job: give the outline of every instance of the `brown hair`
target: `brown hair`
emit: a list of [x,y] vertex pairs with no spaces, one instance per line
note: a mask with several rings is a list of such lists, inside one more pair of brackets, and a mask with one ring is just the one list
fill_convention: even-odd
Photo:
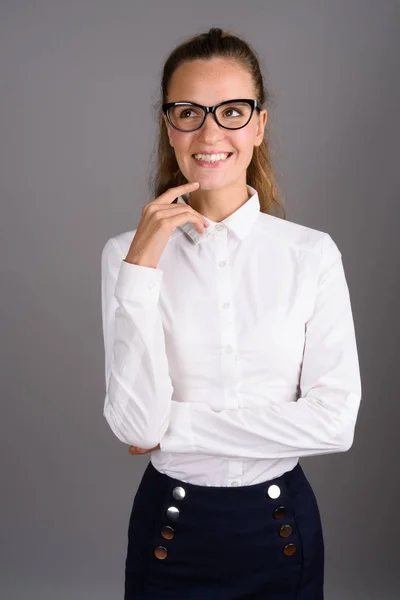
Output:
[[[197,59],[209,60],[213,58],[221,57],[238,61],[251,75],[256,93],[256,97],[261,103],[263,108],[270,106],[270,95],[264,84],[257,53],[247,42],[229,32],[225,32],[219,28],[211,28],[209,31],[187,39],[173,50],[168,57],[163,67],[161,85],[161,98],[154,107],[159,124],[159,130],[156,142],[157,151],[152,154],[155,158],[155,163],[150,176],[150,185],[154,198],[165,192],[169,188],[187,183],[187,179],[180,171],[173,149],[169,143],[167,130],[162,115],[161,105],[167,101],[168,86],[175,69],[182,63]],[[282,197],[276,182],[271,159],[268,139],[266,139],[267,125],[262,143],[254,147],[252,159],[247,169],[246,182],[258,191],[261,212],[287,219]]]

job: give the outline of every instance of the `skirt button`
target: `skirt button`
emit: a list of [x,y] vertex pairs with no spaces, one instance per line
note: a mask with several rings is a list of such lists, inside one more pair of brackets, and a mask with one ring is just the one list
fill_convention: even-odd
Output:
[[173,489],[172,494],[174,498],[174,499],[179,500],[185,498],[186,493],[184,488],[180,486],[178,486]]
[[179,517],[180,512],[178,508],[174,506],[169,506],[167,509],[166,514],[169,519],[173,520],[177,520]]
[[279,497],[281,493],[281,491],[278,485],[277,485],[274,484],[269,486],[267,492],[269,497],[275,499]]
[[283,550],[283,553],[287,556],[293,555],[296,551],[296,545],[292,543],[290,543],[285,546]]
[[285,524],[280,527],[280,536],[282,537],[286,537],[290,536],[292,532],[292,528],[289,524]]
[[167,525],[165,526],[163,526],[161,533],[162,536],[166,539],[172,539],[174,536],[174,530],[171,526]]
[[287,510],[283,505],[279,506],[274,510],[273,515],[275,519],[280,519],[284,518],[287,514]]
[[166,558],[167,554],[167,550],[166,548],[162,546],[158,546],[154,551],[155,556],[159,559],[163,559]]

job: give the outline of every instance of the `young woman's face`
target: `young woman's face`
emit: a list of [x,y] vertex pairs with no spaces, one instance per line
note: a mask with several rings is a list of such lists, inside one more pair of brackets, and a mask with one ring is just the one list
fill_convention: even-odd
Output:
[[[163,116],[180,170],[189,182],[199,181],[201,189],[218,189],[232,184],[241,178],[246,183],[246,170],[251,160],[254,147],[262,143],[267,116],[267,111],[263,109],[260,113],[255,109],[249,123],[243,128],[236,130],[228,130],[219,126],[212,115],[208,114],[201,128],[192,132],[181,132],[172,127],[163,113]],[[217,58],[210,60],[197,60],[185,63],[178,67],[171,78],[167,102],[189,101],[209,106],[228,100],[240,98],[256,99],[250,74],[242,69],[236,62]],[[217,167],[212,168],[199,164],[192,155],[203,151],[221,153],[233,153],[228,159],[219,163]]]

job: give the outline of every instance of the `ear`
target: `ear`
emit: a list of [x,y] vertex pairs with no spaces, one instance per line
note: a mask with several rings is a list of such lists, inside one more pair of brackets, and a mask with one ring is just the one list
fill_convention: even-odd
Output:
[[267,110],[265,109],[261,111],[260,112],[258,117],[257,128],[256,133],[254,141],[254,145],[257,146],[261,145],[262,142],[264,138],[265,127],[267,122],[268,114]]

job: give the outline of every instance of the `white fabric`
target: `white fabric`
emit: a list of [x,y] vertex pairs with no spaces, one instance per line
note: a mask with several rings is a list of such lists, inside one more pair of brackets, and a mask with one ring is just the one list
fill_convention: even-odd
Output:
[[[176,228],[169,240],[156,269],[124,262],[136,229],[109,238],[102,252],[102,312],[105,354],[106,395],[104,405],[104,416],[115,435],[124,443],[150,449],[160,443],[161,449],[151,452],[150,459],[157,470],[194,484],[218,486],[255,484],[278,476],[294,467],[300,457],[347,451],[351,447],[361,398],[361,381],[351,304],[340,251],[329,234],[261,212],[257,190],[247,185],[250,197],[243,205],[220,223],[211,222],[205,234],[198,233],[190,222]],[[178,198],[178,202],[188,201],[187,195]]]

